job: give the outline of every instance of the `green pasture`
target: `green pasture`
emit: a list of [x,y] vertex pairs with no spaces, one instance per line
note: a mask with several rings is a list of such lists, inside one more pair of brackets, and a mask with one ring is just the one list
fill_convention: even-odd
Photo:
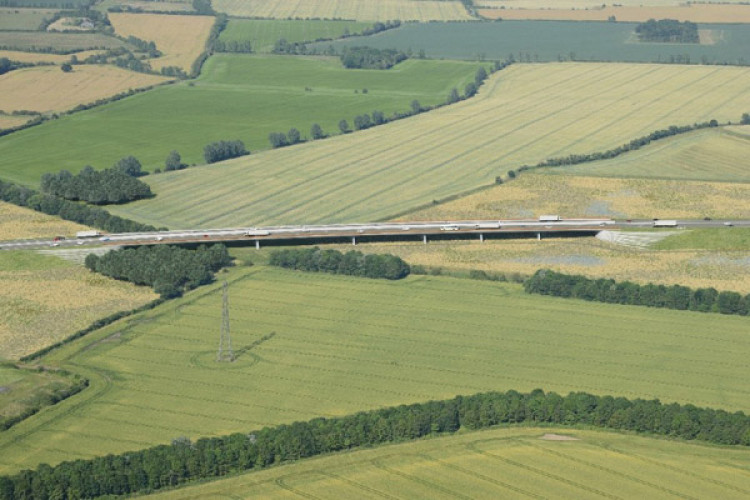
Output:
[[27,408],[45,406],[49,404],[45,397],[61,389],[68,387],[72,384],[72,379],[62,374],[50,371],[46,371],[27,368],[16,368],[10,365],[0,364],[0,421],[4,417],[13,417],[19,415]]
[[0,30],[4,31],[37,30],[45,18],[51,18],[55,11],[54,10],[36,9],[0,8]]
[[[361,410],[493,390],[542,388],[563,393],[579,390],[595,393],[650,398],[735,410],[750,410],[745,374],[750,346],[746,318],[593,303],[528,295],[517,285],[441,277],[416,276],[395,282],[289,271],[257,265],[249,268],[240,266],[220,275],[216,284],[190,292],[186,297],[106,328],[45,357],[42,363],[62,366],[92,380],[87,390],[0,435],[0,473],[62,460],[136,449],[177,438],[223,434],[324,416],[346,415]],[[228,280],[232,345],[239,358],[233,363],[216,363],[222,307],[221,283]]]
[[276,42],[281,39],[286,39],[289,43],[302,42],[309,42],[321,39],[336,39],[346,34],[353,34],[360,33],[363,29],[371,27],[372,23],[350,21],[314,20],[278,20],[244,19],[231,19],[227,27],[221,34],[219,40],[225,42],[236,41],[240,42],[251,41],[253,52],[264,53],[271,52]]
[[208,59],[199,80],[160,88],[107,105],[56,120],[0,138],[0,178],[37,187],[41,174],[65,168],[77,173],[86,164],[105,169],[124,156],[134,155],[143,163],[145,169],[164,168],[164,161],[171,150],[178,150],[184,163],[203,163],[203,147],[212,141],[241,139],[251,151],[270,148],[268,137],[270,132],[285,132],[294,127],[307,137],[313,124],[318,122],[327,134],[339,134],[338,121],[346,118],[352,128],[354,116],[378,110],[390,115],[397,111],[406,112],[415,98],[425,106],[444,102],[451,88],[463,86],[474,77],[479,64],[466,62],[409,60],[389,70],[345,70],[336,58],[317,58],[220,54]]
[[[582,499],[608,497],[613,498],[715,498],[740,499],[749,496],[750,450],[716,447],[598,431],[558,428],[511,427],[494,429],[309,459],[292,464],[156,494],[158,499],[237,498],[289,498],[289,494],[310,498],[348,499],[355,498],[382,498],[401,499],[424,498],[532,498]],[[574,440],[558,441],[549,440],[550,434]]]
[[[732,227],[730,228],[717,228],[695,229],[671,236],[654,244],[655,249],[673,250],[694,249],[722,251],[747,250],[750,249],[750,229],[746,228]],[[750,265],[750,255],[746,260],[749,267]]]
[[107,49],[121,47],[127,44],[119,39],[97,33],[65,33],[43,32],[28,32],[0,31],[0,47],[13,50],[29,50],[52,49],[69,53],[92,49]]
[[71,267],[73,264],[65,260],[35,253],[30,251],[18,250],[20,251],[3,251],[0,261],[0,272],[29,271],[43,271],[61,268]]
[[543,173],[611,177],[740,182],[750,182],[750,169],[746,161],[750,156],[750,136],[745,135],[722,128],[700,130],[660,140],[638,150],[624,154],[616,158],[569,166],[565,166],[538,170]]
[[[499,21],[494,22],[447,22],[413,23],[364,39],[352,39],[333,42],[334,47],[339,51],[347,46],[366,45],[378,48],[394,48],[416,52],[423,50],[431,58],[504,60],[512,55],[515,60],[526,62],[544,62],[564,60],[588,61],[651,62],[681,62],[720,64],[750,64],[746,48],[750,45],[750,25],[700,24],[699,29],[712,31],[716,43],[712,45],[649,43],[634,42],[636,23],[624,23],[569,21]],[[311,46],[323,51],[332,42],[322,42]]]

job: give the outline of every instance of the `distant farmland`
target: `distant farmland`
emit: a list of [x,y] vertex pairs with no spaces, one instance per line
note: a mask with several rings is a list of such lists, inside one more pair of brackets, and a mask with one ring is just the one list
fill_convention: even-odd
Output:
[[0,109],[9,112],[16,110],[29,110],[43,113],[48,112],[69,110],[79,104],[87,104],[131,89],[135,89],[165,82],[168,78],[125,70],[111,66],[99,65],[76,65],[73,72],[65,73],[56,66],[40,66],[12,71],[0,76]]
[[[449,23],[411,23],[366,39],[367,45],[379,48],[412,49],[415,53],[423,49],[428,57],[439,58],[504,60],[512,55],[515,59],[527,62],[542,62],[574,59],[580,61],[659,62],[667,63],[678,61],[697,63],[702,62],[714,64],[750,64],[750,59],[746,49],[750,44],[750,25],[734,24],[701,24],[700,29],[710,34],[713,41],[712,45],[689,44],[639,43],[634,33],[637,24],[620,22],[526,21],[509,20],[500,22]],[[361,38],[332,42],[339,51],[344,47],[362,44]],[[332,43],[325,42],[314,46],[322,50]]]
[[336,39],[347,33],[354,34],[372,26],[371,23],[347,21],[297,20],[238,19],[231,19],[226,29],[221,33],[219,40],[223,42],[242,41],[251,41],[253,52],[267,53],[272,51],[275,43],[281,39],[291,43],[299,42],[314,41],[320,38],[331,39]]
[[690,21],[698,23],[750,23],[750,6],[746,5],[720,4],[689,4],[687,5],[665,6],[650,5],[642,6],[610,6],[586,9],[567,9],[559,7],[540,9],[518,9],[514,8],[504,9],[478,9],[478,14],[488,19],[519,20],[560,20],[583,21],[607,21],[612,15],[620,22],[644,22],[650,19],[676,19],[680,21]]
[[580,390],[595,393],[659,399],[727,409],[749,411],[748,389],[744,377],[750,348],[745,317],[613,305],[526,295],[518,285],[415,275],[399,282],[295,272],[258,266],[235,268],[223,276],[229,283],[232,343],[240,358],[230,365],[215,362],[221,321],[221,286],[217,283],[122,324],[112,325],[42,360],[46,364],[61,363],[92,380],[91,387],[76,397],[0,434],[0,474],[45,463],[135,449],[178,438],[251,431],[266,426],[375,408],[491,390],[542,388],[564,393]]
[[[265,56],[220,54],[212,57],[205,64],[200,78],[194,82],[167,86],[104,106],[49,122],[34,128],[0,138],[0,178],[37,186],[42,173],[66,168],[77,173],[86,164],[105,169],[124,156],[135,155],[149,172],[162,167],[170,150],[178,149],[185,163],[203,163],[203,146],[211,141],[241,139],[251,151],[270,148],[268,137],[270,132],[286,132],[294,126],[306,137],[313,123],[319,123],[326,134],[339,134],[338,121],[345,118],[351,126],[356,115],[380,110],[389,116],[397,111],[406,112],[415,98],[424,106],[445,102],[451,87],[462,88],[473,79],[479,64],[460,61],[408,60],[389,70],[345,70],[337,58],[312,58],[288,56]],[[140,77],[155,78],[149,75],[135,74]]]
[[476,98],[420,116],[349,135],[255,155],[216,165],[147,178],[157,197],[114,208],[115,213],[139,220],[175,228],[373,220],[390,218],[449,196],[494,183],[495,176],[506,175],[507,171],[551,157],[606,150],[662,127],[712,119],[737,121],[742,110],[750,108],[750,69],[735,68],[610,64],[516,65],[495,75]]
[[72,236],[78,231],[91,229],[90,228],[52,216],[8,203],[0,201],[0,240],[43,238],[50,238],[57,235],[66,236]]
[[317,18],[324,19],[345,19],[363,21],[403,20],[408,21],[456,20],[472,20],[462,3],[456,0],[379,0],[375,2],[367,0],[329,0],[310,2],[300,2],[296,0],[214,0],[212,4],[214,10],[238,17],[258,17],[282,19],[292,18],[309,19]]
[[24,30],[37,30],[44,19],[52,17],[55,12],[54,10],[40,9],[28,9],[6,8],[0,7],[0,30],[7,30],[11,31]]
[[173,15],[116,13],[109,13],[108,16],[117,34],[127,37],[132,35],[143,40],[152,41],[156,44],[157,49],[164,54],[160,57],[149,61],[153,69],[158,70],[167,66],[178,66],[188,73],[193,63],[203,50],[211,28],[214,22],[214,18],[209,16],[195,16]]
[[211,497],[287,499],[291,493],[312,498],[344,499],[377,497],[395,499],[430,498],[462,498],[467,491],[472,498],[510,498],[523,497],[584,499],[605,496],[617,497],[659,498],[669,495],[685,497],[739,499],[747,497],[750,493],[744,473],[750,456],[746,449],[708,446],[628,435],[563,428],[499,428],[490,430],[401,444],[306,460],[265,471],[249,472],[236,477],[208,482],[154,495],[155,499],[193,499]]
[[68,53],[93,49],[106,49],[126,46],[126,43],[116,38],[96,33],[76,33],[72,34],[44,32],[22,32],[0,31],[0,46],[10,49],[21,50],[41,50],[52,49],[56,51]]

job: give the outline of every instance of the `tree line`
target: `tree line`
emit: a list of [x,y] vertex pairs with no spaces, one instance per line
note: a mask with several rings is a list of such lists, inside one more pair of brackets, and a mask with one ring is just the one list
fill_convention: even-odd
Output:
[[195,250],[185,249],[177,246],[157,245],[111,251],[101,256],[90,254],[85,258],[85,265],[90,270],[120,280],[128,281],[137,285],[149,285],[163,298],[179,297],[185,291],[212,282],[214,273],[224,267],[231,265],[232,260],[225,246],[218,243],[208,247],[201,245]]
[[61,197],[67,200],[82,201],[96,205],[117,204],[153,196],[149,185],[119,169],[114,168],[97,171],[90,166],[86,166],[76,176],[64,169],[58,173],[45,173],[41,179],[41,190],[45,193]]
[[250,154],[241,140],[234,140],[226,141],[222,140],[210,143],[204,147],[204,158],[207,164],[213,163]]
[[750,311],[750,294],[743,296],[737,292],[727,291],[720,292],[713,288],[692,289],[681,285],[670,286],[653,284],[641,285],[627,281],[619,283],[611,279],[591,279],[581,275],[569,275],[544,269],[538,271],[524,283],[524,290],[529,293],[575,298],[591,301],[704,312],[740,315],[746,316]]
[[154,231],[158,229],[153,226],[112,215],[102,208],[90,206],[67,200],[52,195],[40,193],[31,189],[0,180],[0,200],[50,215],[58,216],[63,219],[111,232],[131,232]]
[[377,49],[369,47],[345,47],[340,55],[340,59],[344,67],[348,69],[387,69],[408,58],[406,53],[392,49]]
[[174,438],[172,443],[121,454],[64,462],[54,467],[43,464],[35,470],[24,470],[12,476],[0,476],[0,498],[10,500],[29,498],[88,498],[149,492],[194,481],[215,478],[253,469],[260,470],[273,465],[333,452],[396,442],[409,442],[423,437],[451,434],[461,430],[476,430],[500,425],[517,424],[570,426],[581,425],[659,435],[726,445],[750,446],[750,418],[742,412],[733,413],[690,405],[664,404],[659,401],[594,395],[577,391],[564,396],[538,389],[529,393],[509,392],[492,392],[362,412],[343,417],[321,418],[220,437],[202,438],[194,442],[184,437]]
[[638,35],[640,41],[645,42],[676,43],[699,43],[700,41],[697,24],[689,21],[681,22],[671,19],[660,19],[662,20],[649,19],[647,22],[638,24],[635,31]]
[[317,247],[312,248],[275,250],[271,253],[269,261],[270,265],[291,269],[306,271],[318,272],[394,280],[405,278],[410,274],[410,266],[399,257],[389,254],[371,254],[365,255],[358,251],[349,251],[345,253],[331,249],[322,250]]

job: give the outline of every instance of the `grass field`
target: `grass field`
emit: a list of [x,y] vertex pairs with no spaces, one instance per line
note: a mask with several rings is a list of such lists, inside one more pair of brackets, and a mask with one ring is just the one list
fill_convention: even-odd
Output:
[[258,17],[282,19],[292,18],[311,19],[315,18],[328,19],[343,19],[363,21],[380,21],[393,20],[416,21],[449,20],[469,20],[473,19],[459,1],[444,0],[379,0],[375,2],[364,0],[329,0],[313,2],[300,2],[296,0],[213,0],[212,5],[214,10],[238,17]]
[[0,359],[16,359],[62,339],[87,326],[95,320],[121,310],[131,310],[157,297],[147,289],[138,288],[128,283],[116,281],[90,272],[81,266],[72,264],[56,257],[39,255],[31,252],[17,251],[3,251],[0,261],[0,332]]
[[[713,45],[692,44],[634,43],[636,23],[626,23],[551,21],[505,21],[467,23],[454,22],[442,23],[410,23],[395,30],[390,30],[365,40],[355,39],[332,42],[339,51],[346,46],[366,44],[378,48],[395,48],[403,50],[424,51],[428,57],[476,60],[480,58],[506,60],[511,54],[517,60],[528,62],[542,62],[574,59],[581,61],[667,62],[688,56],[693,63],[700,62],[722,64],[748,64],[746,47],[750,46],[750,25],[736,24],[710,24],[700,26],[702,33],[708,32],[714,41]],[[319,51],[327,48],[331,42],[314,45]]]
[[[625,154],[613,159],[557,168],[544,169],[539,171],[547,174],[597,176],[648,179],[663,179],[713,181],[744,183],[750,182],[750,168],[746,160],[750,155],[750,135],[746,135],[750,127],[732,127],[727,130],[719,129],[707,129],[677,136],[659,141],[639,150]],[[744,189],[745,185],[737,183],[737,189]]]
[[[389,115],[396,111],[408,111],[413,98],[426,105],[443,102],[453,86],[461,88],[473,79],[478,64],[465,62],[409,60],[390,70],[344,70],[338,60],[283,56],[215,55],[206,62],[201,78],[192,85],[185,83],[164,87],[111,104],[46,123],[38,127],[0,138],[0,177],[36,186],[42,173],[66,168],[76,172],[87,163],[103,169],[126,155],[135,155],[148,170],[164,166],[164,160],[172,149],[178,149],[185,163],[203,163],[203,146],[210,142],[229,139],[242,139],[251,151],[269,147],[269,132],[284,131],[296,126],[306,137],[313,123],[319,123],[326,133],[338,133],[337,123],[343,118],[351,124],[356,115],[379,109]],[[360,92],[368,87],[367,95]]]
[[31,8],[29,7],[37,8],[41,7],[50,8],[76,8],[88,4],[90,0],[12,0],[16,7],[23,8]]
[[[293,495],[309,498],[347,499],[354,498],[435,498],[559,498],[580,499],[608,497],[649,498],[684,497],[740,499],[750,495],[749,481],[750,453],[745,449],[712,447],[636,436],[565,428],[498,428],[489,430],[310,459],[297,463],[155,495],[156,499],[243,498],[289,498]],[[568,440],[553,440],[559,436]]]
[[697,23],[750,23],[750,5],[714,4],[696,4],[672,6],[607,6],[603,8],[582,9],[559,8],[545,9],[478,9],[477,13],[481,16],[488,19],[519,20],[560,20],[583,21],[607,21],[609,17],[614,16],[618,22],[644,22],[650,19],[676,19],[680,21],[689,21]]
[[96,49],[107,49],[125,46],[124,42],[116,38],[96,33],[76,33],[30,32],[22,32],[0,31],[0,47],[17,50],[50,49],[68,53]]
[[215,227],[258,224],[363,221],[391,218],[448,196],[494,182],[495,177],[521,165],[563,155],[605,150],[662,127],[716,118],[721,121],[738,119],[739,110],[750,109],[750,69],[733,68],[579,63],[575,64],[515,65],[495,75],[474,99],[418,116],[342,137],[258,154],[217,165],[154,176],[147,179],[157,197],[112,209],[121,216],[169,227]]
[[117,34],[127,37],[131,35],[141,39],[154,42],[163,55],[149,61],[153,69],[158,70],[167,66],[177,66],[189,73],[193,63],[204,50],[206,41],[215,19],[209,16],[195,16],[173,15],[117,13],[109,13],[108,16]]
[[5,31],[28,30],[37,30],[45,18],[51,18],[55,12],[54,10],[44,9],[27,9],[5,8],[0,8],[0,30]]
[[87,104],[125,91],[157,84],[170,80],[164,77],[129,71],[111,66],[101,65],[76,65],[73,72],[63,73],[58,66],[41,66],[16,70],[0,76],[0,109],[9,112],[16,110],[29,110],[44,113],[69,110],[80,104]]
[[76,231],[88,230],[90,228],[25,208],[4,202],[0,202],[0,240],[27,239],[59,235],[68,236],[74,235]]
[[14,417],[20,415],[27,409],[42,406],[46,406],[50,403],[44,401],[45,397],[69,386],[73,383],[72,377],[53,371],[24,368],[18,368],[12,365],[0,364],[0,417]]
[[215,362],[221,319],[221,284],[191,292],[184,298],[96,333],[42,360],[47,364],[60,363],[93,381],[89,390],[0,435],[0,474],[45,462],[135,449],[183,436],[194,437],[240,431],[320,416],[343,415],[367,409],[491,390],[543,388],[564,393],[573,390],[675,401],[735,410],[750,410],[744,374],[750,349],[746,318],[592,303],[523,294],[519,285],[435,277],[413,277],[397,282],[295,272],[258,266],[236,268],[218,278],[229,281],[232,342],[236,352],[272,332],[276,335],[241,355],[233,365]]
[[280,39],[284,39],[291,43],[313,41],[319,39],[336,39],[347,33],[352,34],[360,33],[363,29],[371,27],[371,23],[350,21],[271,20],[231,19],[226,29],[221,33],[219,40],[224,42],[239,41],[251,41],[253,52],[268,53],[272,51],[275,43]]
[[750,183],[707,182],[640,178],[624,179],[559,175],[547,175],[527,172],[513,180],[459,199],[430,207],[404,216],[408,220],[442,220],[535,218],[542,214],[560,214],[565,217],[609,217],[625,219],[676,218],[701,219],[707,216],[716,219],[750,219]]
[[[69,61],[73,55],[52,54],[46,53],[29,52],[6,50],[0,50],[0,57],[4,57],[13,61],[37,63],[40,62],[49,62],[59,64]],[[100,53],[100,51],[94,50],[90,51],[82,51],[75,54],[78,59],[82,60],[91,55]]]
[[[733,228],[728,230],[723,228],[712,228],[710,229],[692,230],[679,235],[675,235],[661,241],[654,245],[654,248],[671,250],[690,249],[703,249],[724,251],[729,250],[747,251],[750,246],[750,230],[743,228]],[[746,259],[748,266],[750,266],[750,259]]]

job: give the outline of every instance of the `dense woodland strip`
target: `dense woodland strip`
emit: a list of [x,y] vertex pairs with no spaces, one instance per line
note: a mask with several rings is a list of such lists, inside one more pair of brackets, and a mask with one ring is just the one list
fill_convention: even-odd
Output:
[[548,270],[539,270],[524,283],[524,289],[528,293],[566,297],[609,303],[635,305],[693,311],[740,315],[746,316],[750,311],[750,294],[743,296],[737,292],[727,291],[720,292],[713,288],[692,289],[681,285],[670,286],[651,284],[641,285],[627,281],[619,283],[611,279],[591,279],[581,275],[569,275]]
[[184,292],[213,281],[213,273],[224,267],[231,265],[232,261],[225,246],[220,243],[207,247],[201,245],[195,250],[166,245],[144,246],[133,249],[122,249],[109,252],[101,256],[90,254],[85,258],[85,264],[88,269],[116,279],[128,281],[138,285],[149,285],[163,298],[179,297]]
[[404,278],[410,274],[410,266],[399,257],[389,254],[370,254],[366,255],[354,250],[344,253],[332,249],[322,250],[318,247],[302,249],[288,249],[272,251],[268,264],[285,268],[306,271],[318,272],[394,280]]
[[672,43],[700,43],[698,28],[697,24],[689,21],[681,22],[671,19],[664,19],[660,20],[650,19],[646,22],[638,25],[635,30],[638,35],[640,41],[645,42]]
[[111,232],[129,232],[156,231],[155,227],[112,215],[104,209],[66,200],[52,195],[42,194],[28,188],[0,180],[0,200],[50,215],[62,217],[62,219],[86,225]]
[[484,393],[471,396],[374,410],[331,419],[322,418],[221,437],[199,439],[194,443],[186,438],[175,438],[170,445],[162,445],[140,451],[61,463],[54,467],[42,464],[35,471],[25,470],[11,477],[0,477],[0,498],[11,500],[27,498],[87,498],[149,492],[201,479],[214,478],[327,453],[387,443],[411,441],[426,436],[453,433],[461,429],[479,429],[503,424],[582,425],[652,434],[729,445],[750,446],[750,418],[741,412],[732,413],[689,405],[663,404],[659,401],[575,393],[565,396],[536,390],[525,395],[515,391]]
[[42,191],[68,200],[83,201],[96,205],[115,204],[123,203],[153,196],[149,185],[130,175],[118,169],[107,169],[99,171],[94,170],[92,166],[86,166],[76,176],[65,169],[56,174],[50,173],[42,175],[41,186]]

